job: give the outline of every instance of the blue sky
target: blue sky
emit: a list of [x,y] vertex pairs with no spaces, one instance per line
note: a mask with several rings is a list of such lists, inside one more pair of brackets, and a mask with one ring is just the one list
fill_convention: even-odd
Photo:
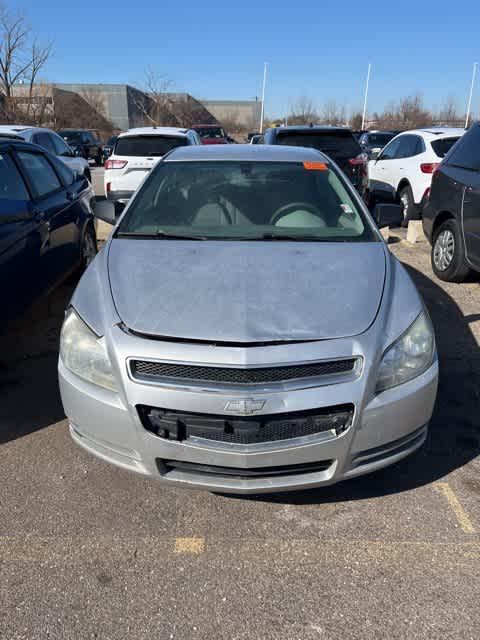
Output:
[[[329,2],[305,0],[301,2],[237,0],[205,0],[201,2],[190,0],[82,0],[81,4],[69,0],[2,0],[9,8],[23,10],[40,39],[54,40],[54,52],[44,74],[46,80],[54,82],[124,82],[140,85],[148,66],[171,79],[175,90],[186,91],[199,98],[218,99],[249,99],[261,93],[263,62],[269,62],[265,112],[271,116],[283,115],[299,95],[307,95],[320,105],[327,100],[334,99],[351,110],[361,108],[368,61],[372,63],[369,111],[381,109],[386,103],[418,90],[431,108],[440,107],[448,95],[454,95],[460,111],[465,109],[473,62],[480,61],[479,27],[480,19],[480,1],[474,0],[421,2],[409,0],[393,3],[388,0]],[[480,115],[480,69],[473,104],[473,111]]]

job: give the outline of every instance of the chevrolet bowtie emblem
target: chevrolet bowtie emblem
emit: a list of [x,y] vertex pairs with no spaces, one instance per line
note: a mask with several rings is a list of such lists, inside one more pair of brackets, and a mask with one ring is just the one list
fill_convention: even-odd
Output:
[[230,400],[225,406],[225,411],[237,414],[245,415],[249,415],[262,410],[266,403],[266,400],[246,399],[239,399],[237,400]]

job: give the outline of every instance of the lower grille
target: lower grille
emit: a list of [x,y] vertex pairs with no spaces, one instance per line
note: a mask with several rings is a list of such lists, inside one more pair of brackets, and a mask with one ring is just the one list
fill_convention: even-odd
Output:
[[237,385],[282,383],[287,381],[350,373],[355,369],[356,358],[343,359],[295,365],[262,367],[250,367],[244,368],[186,365],[174,363],[158,362],[139,360],[130,360],[130,367],[133,378],[159,381],[165,379],[193,382],[212,382]]
[[163,475],[173,471],[177,471],[220,478],[241,479],[252,479],[305,474],[326,471],[331,465],[334,460],[327,460],[311,463],[292,465],[265,467],[260,467],[248,469],[207,465],[193,463],[181,461],[156,459],[158,471]]
[[186,413],[172,410],[141,406],[137,407],[143,426],[149,431],[162,438],[179,441],[194,437],[221,442],[243,445],[292,439],[334,430],[337,435],[346,430],[352,422],[354,409],[353,405],[348,404],[299,412],[244,417],[240,416],[214,415],[195,413]]

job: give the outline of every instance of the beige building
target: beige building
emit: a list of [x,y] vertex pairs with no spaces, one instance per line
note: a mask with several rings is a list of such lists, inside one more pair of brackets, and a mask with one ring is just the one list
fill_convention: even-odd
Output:
[[220,122],[224,124],[228,129],[234,131],[237,124],[240,128],[245,128],[251,131],[255,131],[259,128],[261,112],[261,102],[258,100],[246,100],[242,101],[228,100],[200,100],[201,104]]

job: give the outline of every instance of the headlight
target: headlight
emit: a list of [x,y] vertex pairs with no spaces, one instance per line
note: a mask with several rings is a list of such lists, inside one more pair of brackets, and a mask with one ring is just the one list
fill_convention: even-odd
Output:
[[71,308],[67,314],[61,330],[60,345],[60,356],[66,368],[85,380],[110,390],[117,391],[118,387],[114,378],[104,339],[94,334]]
[[413,323],[385,352],[380,363],[376,388],[377,393],[408,381],[420,375],[430,367],[435,356],[435,342],[433,329],[427,313],[423,311]]

